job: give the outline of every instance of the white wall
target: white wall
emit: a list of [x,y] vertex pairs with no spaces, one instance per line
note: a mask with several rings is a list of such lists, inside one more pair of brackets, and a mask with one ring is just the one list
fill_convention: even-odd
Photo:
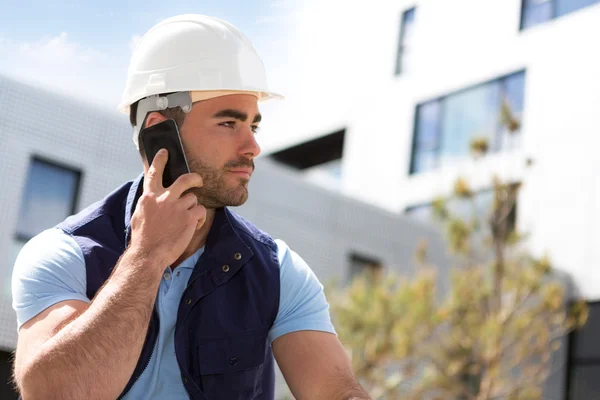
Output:
[[[454,179],[460,175],[469,178],[476,189],[488,187],[493,174],[523,182],[524,186],[518,207],[518,224],[524,230],[532,232],[531,247],[535,252],[549,251],[557,267],[569,271],[583,295],[591,299],[600,299],[600,246],[596,245],[600,237],[600,163],[596,157],[600,133],[600,54],[595,38],[600,37],[600,5],[595,5],[523,31],[519,30],[521,0],[462,0],[382,1],[369,5],[332,0],[319,15],[315,7],[313,48],[306,47],[307,64],[315,68],[319,62],[317,56],[329,48],[332,61],[323,69],[333,81],[343,78],[345,83],[329,93],[329,97],[315,100],[318,109],[325,109],[327,102],[337,107],[330,120],[324,115],[317,113],[314,121],[305,126],[305,139],[321,133],[329,126],[347,126],[343,165],[343,193],[401,213],[407,206],[430,202],[436,195],[447,193]],[[476,162],[469,160],[455,167],[409,176],[409,169],[416,104],[471,86],[522,70],[526,70],[525,104],[521,148],[510,154],[498,154]],[[399,77],[393,76],[402,10],[417,5],[413,60],[407,71]],[[316,39],[324,20],[329,21],[335,40],[323,38],[322,43]],[[533,167],[525,168],[526,158],[534,159]],[[306,92],[316,89],[307,83]]]

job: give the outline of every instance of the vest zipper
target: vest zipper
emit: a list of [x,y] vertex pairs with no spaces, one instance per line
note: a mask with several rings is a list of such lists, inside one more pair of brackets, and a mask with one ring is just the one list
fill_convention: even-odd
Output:
[[[176,341],[177,335],[177,329],[179,325],[178,323],[179,319],[179,309],[181,305],[181,303],[185,297],[185,293],[187,292],[187,288],[189,287],[189,284],[188,284],[181,297],[177,312],[176,320],[175,325],[175,330],[174,335],[175,339],[174,342],[174,346],[176,347],[177,339]],[[186,383],[183,380],[183,374],[180,374],[181,383],[183,384],[184,388],[190,397],[191,398],[193,398],[192,394],[188,391]],[[176,348],[175,349],[175,353],[178,366],[180,370],[181,371],[182,371],[181,362],[180,362],[178,353]]]
[[[154,354],[158,337],[159,331],[160,320],[156,317],[156,335],[154,335],[152,350],[150,357],[147,360],[142,370],[132,379],[128,389],[118,397],[118,400],[123,399],[131,389],[135,383],[140,377],[147,368]],[[153,313],[153,319],[156,314],[156,308],[154,308]]]
[[[176,318],[175,329],[175,338],[177,338],[177,330],[179,326],[179,315],[180,315],[179,311],[181,304],[184,300],[186,296],[187,291],[198,278],[207,274],[210,270],[206,269],[195,276],[189,281],[181,297]],[[180,376],[183,385],[190,398],[194,398],[192,394],[188,391],[186,383],[183,380],[183,376]],[[177,362],[179,367],[180,371],[183,371],[177,350],[177,348],[175,352]],[[175,344],[176,346],[177,341],[176,339]]]

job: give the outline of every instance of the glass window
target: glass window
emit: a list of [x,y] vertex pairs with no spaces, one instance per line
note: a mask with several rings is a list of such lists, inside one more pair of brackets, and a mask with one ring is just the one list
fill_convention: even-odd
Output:
[[509,76],[503,80],[503,88],[502,93],[505,101],[507,101],[513,112],[517,113],[520,117],[524,107],[524,96],[525,74],[524,72],[520,72]]
[[449,97],[445,101],[442,122],[441,166],[452,165],[459,161],[469,157],[471,140],[477,137],[486,137],[491,149],[495,149],[494,138],[499,119],[500,107],[500,85],[499,80],[491,83],[477,87]]
[[523,29],[551,20],[553,17],[553,6],[554,8],[553,0],[523,0],[522,17],[521,28]]
[[76,170],[56,165],[52,163],[35,158],[33,158],[28,169],[27,179],[21,201],[18,223],[16,234],[19,241],[26,241],[40,232],[57,224],[74,212],[79,185],[81,173]]
[[414,39],[414,26],[416,9],[412,8],[403,12],[400,30],[400,34],[398,51],[396,63],[396,75],[399,75],[405,71],[410,64],[410,58],[413,48],[412,44]]
[[525,29],[545,22],[557,17],[562,16],[600,2],[600,0],[523,0],[521,24],[521,29]]
[[510,110],[511,119],[519,128],[523,111],[525,72],[520,72],[484,84],[473,87],[428,103],[417,106],[417,111],[413,151],[411,162],[411,173],[422,172],[454,164],[471,156],[471,143],[474,138],[487,138],[490,152],[511,150],[519,146],[519,129],[515,130],[511,133],[503,122],[504,110]]
[[525,74],[521,72],[510,76],[505,79],[503,83],[501,99],[506,105],[511,117],[517,124],[512,127],[513,131],[505,124],[501,124],[498,136],[496,140],[499,149],[506,150],[513,150],[520,147],[521,135],[520,135],[524,106],[524,96]]
[[438,156],[440,141],[440,101],[432,101],[421,105],[417,109],[417,117],[416,121],[418,134],[415,141],[415,147],[413,160],[413,164],[411,168],[411,172],[420,172],[434,169],[438,167]]
[[600,0],[555,0],[556,4],[555,3],[556,11],[556,16],[560,16],[576,11],[580,9],[600,2]]

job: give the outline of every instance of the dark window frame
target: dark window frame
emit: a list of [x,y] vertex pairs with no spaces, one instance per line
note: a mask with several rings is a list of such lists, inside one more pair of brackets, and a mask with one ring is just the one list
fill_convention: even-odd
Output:
[[[83,177],[83,172],[82,170],[62,162],[60,162],[38,154],[34,154],[30,156],[28,164],[27,163],[28,168],[35,163],[40,163],[52,168],[58,168],[75,174],[75,179],[74,192],[71,198],[71,206],[69,210],[71,215],[76,213],[79,204]],[[19,222],[18,220],[14,235],[14,239],[19,242],[24,243],[32,239],[32,236],[19,232]],[[20,204],[21,206],[23,195],[25,193],[21,193],[21,199]]]
[[[349,282],[356,277],[366,273],[367,275],[371,274],[375,277],[380,275],[383,270],[383,261],[379,258],[377,258],[369,254],[364,253],[352,250],[348,254],[347,261],[348,259],[349,266],[348,273],[347,277]],[[359,271],[353,268],[358,265],[361,264],[362,269]]]
[[416,5],[415,7],[411,7],[404,10],[403,11],[400,16],[400,30],[397,49],[396,56],[395,76],[401,76],[403,73],[402,67],[402,63],[405,47],[406,47],[404,43],[405,38],[407,15],[412,12],[414,16],[413,17],[413,24],[416,17]]
[[317,137],[277,151],[269,154],[269,158],[279,163],[298,170],[307,170],[333,161],[342,160],[344,156],[345,141],[346,135],[346,128],[342,128],[331,133]]
[[[421,172],[415,171],[416,158],[415,157],[417,148],[419,127],[418,121],[419,113],[419,108],[424,105],[435,101],[439,102],[440,111],[439,116],[440,121],[443,121],[446,110],[446,100],[451,97],[459,95],[469,91],[478,89],[496,82],[500,82],[502,89],[507,80],[512,77],[519,74],[525,74],[525,78],[527,75],[527,70],[523,68],[498,77],[479,82],[450,92],[438,97],[434,97],[418,103],[414,109],[412,141],[409,166],[409,175],[417,175]],[[439,124],[438,129],[438,138],[439,142],[436,154],[439,158],[443,145],[442,124]],[[490,146],[494,145],[490,142]],[[494,135],[498,134],[496,131]]]
[[[586,366],[593,366],[597,365],[600,366],[600,356],[594,357],[576,359],[574,355],[575,343],[577,332],[570,332],[568,336],[567,355],[566,367],[565,372],[566,376],[565,383],[565,392],[564,396],[565,400],[571,400],[571,394],[573,375],[573,369],[575,365]],[[595,300],[593,301],[587,301],[588,307],[600,307],[600,300]]]

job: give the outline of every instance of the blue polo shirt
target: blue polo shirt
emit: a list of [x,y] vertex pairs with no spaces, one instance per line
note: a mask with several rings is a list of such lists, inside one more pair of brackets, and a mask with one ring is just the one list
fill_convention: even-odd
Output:
[[[41,233],[26,244],[20,253],[15,263],[12,280],[13,307],[16,313],[19,328],[26,322],[47,308],[61,301],[72,300],[90,301],[86,295],[86,270],[83,253],[73,238],[56,227]],[[172,271],[169,266],[164,272],[157,295],[156,304],[160,320],[160,330],[150,363],[128,393],[125,399],[189,399],[183,384],[175,355],[174,330],[179,303],[195,265],[203,251],[202,247]],[[324,294],[322,285],[304,260],[281,240],[276,240],[280,269],[280,302],[277,317],[269,332],[269,338],[271,342],[282,335],[299,330],[317,330],[336,334],[329,315],[329,307]]]

